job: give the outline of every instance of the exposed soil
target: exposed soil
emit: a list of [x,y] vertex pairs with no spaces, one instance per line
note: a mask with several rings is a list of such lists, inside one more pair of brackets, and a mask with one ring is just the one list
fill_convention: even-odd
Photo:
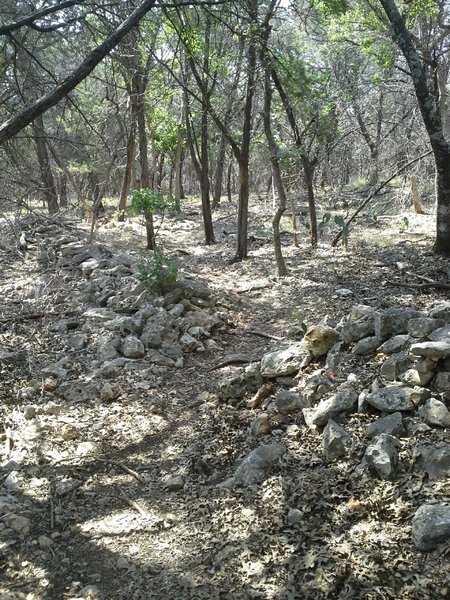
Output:
[[[158,387],[150,386],[131,370],[112,383],[120,391],[114,402],[63,405],[60,414],[38,413],[42,428],[34,430],[24,415],[27,405],[61,404],[57,391],[42,388],[32,402],[19,393],[32,379],[42,386],[41,368],[66,354],[65,338],[51,327],[66,312],[77,311],[70,298],[79,285],[80,273],[39,268],[32,248],[20,255],[10,222],[1,222],[0,348],[27,351],[27,363],[0,365],[1,438],[4,466],[16,451],[22,455],[19,488],[10,494],[0,487],[0,499],[16,514],[30,518],[31,530],[21,533],[6,526],[7,517],[0,517],[0,598],[5,599],[230,599],[441,599],[450,598],[448,547],[427,554],[416,551],[411,539],[411,517],[425,501],[449,499],[445,483],[425,480],[409,467],[415,439],[402,440],[401,469],[395,482],[383,482],[358,470],[364,448],[364,429],[374,416],[353,414],[345,426],[356,438],[351,459],[328,464],[323,458],[321,434],[307,429],[300,413],[273,420],[271,433],[257,440],[249,433],[256,411],[214,400],[218,380],[239,366],[211,369],[232,354],[261,355],[296,325],[316,323],[326,315],[337,322],[356,303],[379,307],[404,306],[422,309],[449,297],[449,290],[428,287],[427,278],[447,285],[450,281],[450,262],[431,253],[435,218],[407,213],[377,220],[362,216],[350,236],[349,247],[330,248],[331,231],[326,230],[318,249],[309,248],[305,231],[299,248],[292,245],[291,235],[284,235],[284,251],[291,275],[278,279],[268,230],[269,216],[254,207],[250,259],[229,265],[234,249],[234,208],[225,204],[216,218],[217,244],[206,248],[202,243],[201,210],[192,204],[178,218],[166,218],[159,235],[165,250],[178,258],[180,272],[198,276],[229,297],[228,326],[215,335],[215,349],[186,356],[184,368],[169,370]],[[238,461],[259,444],[282,440],[289,452],[261,486],[254,490],[222,488],[219,484],[232,475]],[[119,227],[114,221],[101,225],[95,237],[112,247],[145,253],[143,229],[136,221]],[[363,388],[378,369],[375,361],[363,367],[356,360],[354,367]],[[170,475],[183,475],[184,487],[178,491],[166,491],[163,481]],[[88,226],[65,219],[58,226],[87,235]],[[301,510],[301,521],[289,526],[285,516],[292,507]],[[71,359],[83,373],[86,358],[84,351],[71,353]],[[40,221],[28,216],[23,222],[29,236]],[[56,494],[57,485],[68,480],[70,493]],[[442,439],[443,431],[431,431],[426,439]],[[353,293],[345,298],[335,293],[344,287]],[[397,283],[427,286],[405,288]],[[0,484],[9,472],[0,470]]]

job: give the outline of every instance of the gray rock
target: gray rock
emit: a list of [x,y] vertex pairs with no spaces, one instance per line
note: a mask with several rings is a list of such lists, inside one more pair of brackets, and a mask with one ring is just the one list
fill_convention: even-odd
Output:
[[83,312],[82,316],[86,319],[90,319],[95,321],[104,322],[109,321],[117,317],[117,314],[113,311],[106,308],[92,307]]
[[371,469],[375,471],[380,478],[385,480],[394,478],[398,467],[398,453],[396,447],[399,441],[394,437],[388,434],[383,433],[373,439],[366,449],[364,456],[364,461]]
[[31,522],[29,518],[15,514],[8,514],[3,518],[8,526],[15,531],[21,535],[25,535],[30,532]]
[[414,408],[414,404],[411,398],[411,396],[415,390],[413,388],[393,386],[388,386],[377,391],[373,392],[366,397],[366,401],[372,406],[381,411],[392,413],[399,411],[412,411]]
[[251,430],[252,434],[258,437],[265,435],[270,431],[270,419],[268,413],[260,413],[254,420],[251,425]]
[[71,334],[67,336],[67,346],[74,350],[82,350],[87,345],[88,339],[88,335],[83,333],[74,333],[76,334]]
[[394,335],[407,333],[409,319],[425,316],[423,314],[412,309],[400,308],[388,308],[386,309],[376,311],[374,315],[374,334],[382,340],[386,340]]
[[243,371],[243,379],[246,390],[251,392],[256,391],[263,385],[263,380],[261,374],[259,363],[251,363],[246,366]]
[[382,365],[380,370],[380,374],[382,378],[390,381],[395,381],[399,379],[401,373],[405,372],[409,368],[411,367],[411,362],[409,361],[405,352],[399,352],[388,357],[386,361]]
[[450,444],[443,444],[435,446],[426,444],[418,444],[415,449],[415,455],[416,459],[415,464],[416,468],[427,473],[430,480],[436,480],[450,478]]
[[441,319],[447,323],[450,323],[450,302],[445,301],[439,303],[434,307],[430,310],[429,315],[436,319]]
[[234,476],[234,484],[244,486],[250,486],[261,483],[267,477],[274,465],[286,452],[286,448],[283,444],[277,443],[266,445],[260,446],[249,453],[243,460],[237,469]]
[[202,345],[198,340],[188,333],[184,333],[179,339],[179,343],[184,353],[191,353],[196,351]]
[[345,456],[351,443],[351,437],[342,427],[330,419],[327,424],[323,432],[323,447],[326,458],[331,461],[332,460]]
[[274,403],[276,407],[278,412],[282,414],[288,414],[299,411],[304,408],[310,406],[309,402],[300,394],[291,391],[283,390],[279,390],[275,396]]
[[438,328],[428,335],[428,338],[432,341],[449,341],[450,339],[450,324]]
[[409,320],[408,325],[408,332],[412,337],[417,338],[422,338],[427,336],[435,330],[443,325],[443,321],[439,320],[429,317],[422,317],[418,318],[414,318]]
[[112,335],[101,337],[97,343],[97,348],[96,353],[98,362],[101,364],[113,360],[119,356],[118,348],[119,349],[121,342],[120,338],[116,336]]
[[333,388],[333,382],[319,371],[318,371],[303,380],[301,386],[298,388],[304,403],[304,407],[308,407],[322,398]]
[[436,374],[433,384],[434,389],[442,395],[446,399],[450,399],[450,371],[441,371]]
[[287,523],[289,526],[293,526],[301,522],[302,518],[302,512],[298,509],[294,508],[290,508],[288,512],[286,517]]
[[412,345],[410,349],[410,353],[414,356],[424,357],[428,357],[437,360],[444,359],[450,356],[450,339],[447,341],[435,341],[418,343]]
[[354,345],[352,349],[352,353],[356,355],[361,355],[370,354],[376,351],[380,345],[381,340],[375,336],[370,336],[360,340]]
[[84,381],[80,379],[69,381],[61,384],[58,391],[61,396],[67,401],[72,402],[86,402],[94,400],[98,397],[98,392],[96,387],[92,382]]
[[400,375],[400,380],[406,384],[412,386],[420,386],[424,387],[430,382],[434,375],[434,373],[430,372],[422,372],[412,367]]
[[351,387],[344,387],[335,394],[326,400],[321,400],[317,406],[313,408],[306,408],[302,411],[306,423],[310,428],[320,427],[326,424],[328,420],[334,418],[343,412],[351,409],[358,402],[358,393]]
[[357,304],[352,306],[350,310],[349,316],[349,320],[353,322],[358,320],[369,315],[373,315],[376,309],[373,306]]
[[442,543],[450,539],[450,506],[439,504],[422,505],[416,512],[412,521],[412,535],[413,541],[417,548],[422,551],[429,551],[433,550]]
[[325,355],[337,342],[340,338],[340,334],[333,328],[323,325],[317,325],[309,328],[304,335],[303,342],[308,350],[312,353],[313,356],[317,357]]
[[298,342],[290,345],[286,348],[267,353],[262,357],[261,364],[261,376],[268,378],[273,378],[285,376],[295,373],[308,364],[312,360],[312,355],[306,346],[303,342]]
[[341,337],[346,344],[356,342],[363,338],[374,335],[374,314],[372,313],[360,319],[346,323],[342,326]]
[[414,368],[421,373],[429,373],[435,370],[437,365],[437,361],[424,357],[414,359]]
[[140,339],[132,335],[129,335],[124,339],[123,344],[123,352],[124,356],[128,358],[137,359],[141,358],[145,356],[145,349],[144,345]]
[[404,436],[406,434],[406,430],[403,424],[402,415],[400,412],[396,412],[379,419],[367,427],[366,432],[366,437],[370,438],[370,439],[383,433],[398,437]]
[[400,335],[397,335],[389,339],[382,344],[378,348],[378,352],[386,354],[392,354],[400,352],[408,347],[411,340],[411,336],[404,334]]
[[53,364],[47,366],[42,369],[42,375],[45,377],[49,377],[60,380],[66,378],[68,374],[68,367],[69,367],[67,358],[64,358]]
[[246,387],[243,370],[238,371],[240,372],[225,377],[218,383],[217,394],[218,398],[225,401],[231,400],[242,399],[246,391]]
[[168,491],[177,491],[183,488],[185,482],[183,477],[179,475],[173,475],[168,477],[164,480],[163,487]]
[[175,366],[175,361],[167,356],[164,355],[152,348],[147,351],[146,357],[148,361],[152,364],[161,367],[166,367],[170,368]]
[[420,416],[427,424],[443,427],[450,427],[450,411],[446,407],[444,403],[439,400],[431,397],[430,399],[426,400],[425,404],[420,407],[418,411]]

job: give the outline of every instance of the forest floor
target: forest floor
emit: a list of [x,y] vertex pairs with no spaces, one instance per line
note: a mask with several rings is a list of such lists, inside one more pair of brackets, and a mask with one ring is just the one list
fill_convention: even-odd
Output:
[[[214,400],[218,379],[237,368],[210,369],[232,354],[262,355],[293,326],[315,324],[327,315],[336,323],[355,304],[429,309],[437,300],[448,300],[449,291],[420,286],[429,280],[450,283],[450,261],[433,255],[434,216],[405,212],[376,219],[362,215],[351,231],[347,248],[330,246],[332,228],[325,229],[318,248],[309,247],[306,228],[296,248],[289,234],[283,235],[283,248],[290,275],[278,279],[270,236],[270,211],[252,206],[249,260],[230,264],[235,248],[235,208],[225,202],[215,217],[217,244],[207,248],[203,243],[200,206],[188,204],[177,218],[166,218],[158,235],[165,251],[177,258],[180,272],[206,280],[213,291],[230,294],[228,326],[214,335],[215,346],[209,351],[186,355],[184,367],[169,370],[162,386],[146,389],[134,371],[115,382],[121,393],[114,401],[65,406],[61,414],[42,415],[44,446],[40,447],[24,415],[30,402],[18,392],[31,379],[42,380],[39,371],[0,365],[0,396],[1,486],[9,472],[5,467],[18,450],[22,451],[17,489],[0,489],[0,600],[100,598],[105,600],[174,599],[382,600],[449,600],[448,559],[443,548],[427,554],[419,552],[411,542],[411,516],[422,503],[444,495],[442,482],[431,482],[405,469],[394,482],[358,478],[353,468],[359,461],[358,451],[350,461],[325,462],[320,434],[306,428],[301,413],[280,420],[262,440],[249,434],[255,411]],[[27,350],[32,365],[61,359],[65,347],[52,330],[56,301],[72,311],[71,294],[80,272],[41,272],[32,250],[23,257],[6,242],[11,239],[11,226],[2,220],[0,294],[0,347]],[[237,463],[259,444],[282,440],[290,451],[258,489],[223,488],[220,484],[233,474]],[[95,238],[114,249],[145,253],[144,229],[135,220],[121,227],[111,220],[98,228]],[[361,439],[369,418],[354,414],[347,425],[352,434]],[[170,475],[182,475],[185,484],[179,491],[167,491],[163,481]],[[6,526],[8,511],[30,519],[14,530]],[[69,494],[57,496],[54,489],[63,481],[75,482]],[[38,403],[59,402],[52,390],[42,389]],[[288,525],[286,515],[292,507],[301,510],[300,522]],[[22,319],[23,313],[47,313],[36,318]],[[344,287],[352,292],[347,297],[335,293]],[[72,222],[71,226],[88,231],[86,224]],[[89,443],[90,453],[83,454],[82,443]]]

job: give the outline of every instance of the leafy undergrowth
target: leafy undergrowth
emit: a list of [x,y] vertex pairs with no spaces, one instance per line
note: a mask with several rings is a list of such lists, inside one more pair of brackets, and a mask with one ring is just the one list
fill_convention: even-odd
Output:
[[[137,372],[127,371],[111,382],[116,392],[114,401],[101,400],[81,405],[60,403],[56,390],[47,389],[40,375],[42,367],[67,355],[66,337],[52,326],[65,314],[75,312],[80,273],[41,268],[32,249],[23,258],[16,252],[8,223],[2,223],[2,239],[12,243],[2,248],[0,340],[2,350],[27,351],[27,362],[1,365],[0,399],[1,403],[3,464],[16,455],[21,457],[17,487],[9,495],[4,486],[0,493],[2,521],[0,598],[35,599],[83,598],[126,599],[235,599],[256,598],[285,600],[378,599],[436,600],[449,598],[448,563],[445,546],[429,554],[418,552],[411,542],[411,517],[423,502],[449,497],[444,483],[428,481],[411,469],[414,439],[403,439],[400,471],[394,482],[381,481],[358,468],[364,451],[364,430],[373,417],[354,413],[345,425],[356,441],[350,458],[327,464],[323,456],[321,435],[306,428],[301,414],[278,415],[266,437],[255,439],[249,431],[256,412],[241,406],[217,402],[214,396],[219,378],[236,368],[211,369],[231,354],[260,355],[299,320],[311,326],[326,315],[338,320],[355,304],[428,308],[448,293],[431,288],[408,288],[396,284],[423,284],[425,277],[445,283],[449,281],[449,263],[431,253],[433,225],[431,216],[408,215],[408,228],[400,231],[403,215],[378,223],[362,220],[350,237],[349,249],[331,249],[326,236],[315,251],[303,240],[297,249],[286,234],[283,247],[291,274],[284,279],[276,278],[272,248],[264,229],[252,231],[250,260],[229,265],[234,249],[232,210],[225,205],[216,220],[217,246],[203,247],[199,208],[192,207],[176,218],[167,218],[159,235],[164,251],[177,258],[180,274],[192,274],[208,281],[212,289],[229,294],[228,327],[214,336],[215,344],[205,352],[187,355],[183,368],[169,370],[156,387],[148,385]],[[239,461],[257,445],[281,440],[289,450],[262,485],[253,490],[224,488],[219,485],[232,475]],[[97,238],[113,247],[145,253],[144,229],[136,222],[120,225],[109,221],[98,230]],[[378,366],[373,362],[363,368],[356,362],[354,366],[362,387],[369,383]],[[29,530],[8,528],[8,512],[29,518]],[[74,371],[86,369],[88,358],[83,351],[69,354]],[[182,475],[185,484],[179,491],[168,491],[163,483],[172,475]],[[38,400],[29,401],[21,391],[33,379],[39,387]],[[28,404],[37,404],[39,427],[26,417]],[[82,224],[64,222],[67,232],[80,231]],[[431,431],[423,439],[442,439],[442,431]],[[335,290],[347,287],[353,295],[341,298]],[[287,521],[288,510],[297,509],[295,524]],[[37,220],[39,225],[45,234],[49,223]],[[2,484],[9,473],[2,470]]]

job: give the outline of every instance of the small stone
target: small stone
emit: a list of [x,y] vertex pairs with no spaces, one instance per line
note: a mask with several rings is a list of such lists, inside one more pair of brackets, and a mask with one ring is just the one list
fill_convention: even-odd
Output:
[[234,483],[238,485],[249,486],[261,483],[267,476],[274,465],[286,451],[285,445],[276,443],[274,444],[264,445],[260,446],[249,453],[243,460],[237,469],[234,476]]
[[450,506],[438,504],[422,505],[416,512],[412,521],[412,536],[414,543],[419,550],[424,551],[429,551],[433,550],[442,543],[450,539]]
[[398,440],[392,436],[385,434],[381,434],[373,439],[372,443],[367,447],[364,456],[364,460],[378,475],[382,480],[393,479],[396,473],[398,464],[398,453],[396,447]]
[[358,393],[351,387],[344,387],[335,394],[326,400],[321,400],[318,405],[312,408],[304,408],[302,412],[306,423],[310,428],[320,427],[326,424],[330,418],[333,418],[345,411],[349,410],[358,402]]
[[57,387],[58,383],[56,379],[52,377],[46,377],[43,382],[43,390],[47,392],[53,392]]
[[73,479],[67,479],[61,481],[57,483],[55,487],[55,491],[56,495],[61,496],[69,493],[73,491],[80,485],[80,481]]
[[308,350],[316,357],[323,356],[337,343],[340,338],[340,334],[333,328],[323,325],[317,325],[309,328],[304,335],[303,342]]
[[177,491],[183,488],[185,482],[183,477],[179,475],[173,475],[168,477],[164,480],[164,481],[163,485],[166,490],[172,492]]
[[418,411],[420,416],[427,424],[443,427],[450,427],[450,412],[447,408],[444,403],[437,399],[433,398],[428,398],[423,406],[420,406]]
[[303,395],[293,392],[285,390],[279,390],[275,396],[274,403],[278,412],[285,415],[298,411],[309,406],[309,402],[307,402]]
[[366,432],[366,437],[373,438],[383,433],[385,433],[396,437],[400,437],[406,434],[406,430],[404,426],[401,412],[396,412],[379,419],[367,427]]
[[25,419],[29,420],[34,418],[36,415],[36,409],[34,406],[30,405],[29,405],[24,408],[24,410],[23,415]]
[[26,535],[30,531],[31,523],[30,519],[16,514],[8,514],[4,519],[9,527],[21,535]]
[[330,419],[327,424],[323,432],[323,447],[326,458],[330,461],[344,456],[347,454],[348,448],[351,442],[351,437],[342,427]]
[[366,401],[372,406],[377,409],[386,412],[411,411],[414,409],[414,405],[411,400],[411,396],[414,390],[410,388],[392,386],[388,386],[375,392],[373,392],[366,397]]
[[7,490],[11,492],[15,492],[20,489],[20,485],[23,479],[19,472],[15,470],[11,470],[7,477],[3,480],[3,485]]
[[434,373],[430,372],[421,372],[414,368],[411,368],[406,371],[400,376],[400,380],[404,382],[405,384],[413,386],[426,386],[430,382],[434,375]]
[[434,380],[434,389],[442,395],[446,399],[450,399],[450,371],[441,371],[437,373],[437,374]]
[[300,510],[295,508],[291,508],[288,512],[286,517],[287,523],[289,526],[293,526],[301,522],[302,516],[302,514]]
[[256,417],[251,426],[251,430],[252,434],[258,437],[262,436],[266,434],[270,431],[270,419],[268,413],[262,413]]
[[397,335],[389,339],[382,344],[378,348],[378,352],[385,354],[394,354],[406,349],[411,339],[409,335],[404,334],[402,335]]
[[373,353],[377,350],[380,345],[381,340],[375,336],[370,336],[372,337],[367,337],[360,340],[354,345],[352,349],[352,353],[358,356]]
[[126,358],[137,359],[145,357],[145,349],[144,345],[138,337],[132,335],[128,335],[123,342],[123,353]]
[[62,438],[66,441],[70,441],[76,439],[80,436],[80,432],[78,428],[78,427],[73,424],[67,423],[66,423],[61,426],[60,430],[60,434]]
[[263,377],[270,378],[282,377],[296,373],[310,362],[312,358],[312,354],[303,342],[298,342],[285,348],[268,353],[263,356],[261,362],[261,374]]
[[416,462],[415,464],[417,468],[427,473],[430,480],[434,481],[435,480],[445,479],[450,477],[450,444],[442,444],[437,446],[425,444],[418,444],[415,449]]
[[116,562],[116,567],[121,570],[127,570],[130,568],[130,564],[128,560],[124,557],[119,557]]
[[439,320],[429,317],[422,317],[418,318],[414,318],[409,320],[408,325],[408,332],[412,337],[417,338],[424,338],[443,325],[443,321]]
[[61,405],[51,401],[49,401],[41,408],[39,412],[46,415],[58,416],[61,412]]
[[355,342],[367,337],[374,335],[374,318],[373,314],[368,314],[368,315],[357,320],[348,322],[343,325],[341,333],[342,340],[347,344]]
[[105,383],[104,383],[100,391],[100,397],[101,401],[106,402],[114,400],[116,394],[115,393],[111,385],[107,382]]
[[47,548],[54,544],[54,541],[50,538],[44,535],[42,535],[38,537],[38,542],[39,546],[43,548]]

